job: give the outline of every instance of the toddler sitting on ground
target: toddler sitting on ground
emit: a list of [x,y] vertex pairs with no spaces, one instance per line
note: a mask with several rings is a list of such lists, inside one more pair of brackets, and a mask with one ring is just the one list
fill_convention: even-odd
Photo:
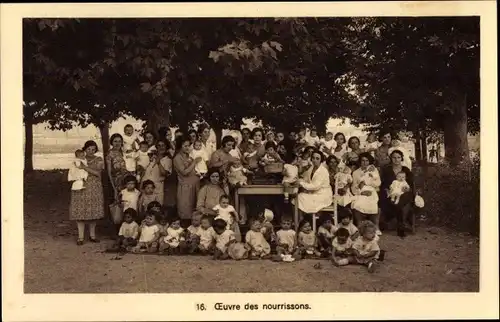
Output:
[[148,212],[144,221],[139,230],[139,240],[137,245],[133,250],[133,252],[144,252],[146,251],[151,253],[157,251],[158,247],[157,243],[159,236],[159,229],[156,223],[155,212],[151,211]]
[[294,254],[296,246],[296,234],[292,227],[292,220],[284,216],[281,220],[281,228],[276,234],[276,240],[277,244],[276,251],[278,256],[279,256],[278,260],[287,261],[292,261],[295,259],[291,256]]
[[245,240],[250,249],[250,259],[264,259],[270,257],[271,248],[269,244],[262,233],[261,228],[261,224],[259,220],[253,220],[250,227],[251,229],[246,233]]
[[361,235],[354,241],[352,247],[354,255],[350,260],[350,262],[367,266],[368,272],[374,272],[378,264],[378,260],[380,253],[380,249],[378,243],[378,239],[376,233],[377,227],[370,221],[365,221],[360,224],[360,231]]
[[342,228],[346,229],[349,233],[351,240],[355,240],[359,236],[359,232],[357,227],[353,224],[352,219],[352,214],[349,209],[343,209],[338,211],[338,218],[339,222],[337,226],[337,230],[341,229]]
[[307,221],[302,221],[300,227],[300,231],[298,235],[297,241],[298,245],[298,249],[296,253],[298,252],[297,256],[293,256],[301,258],[315,256],[320,258],[321,254],[317,249],[317,240],[315,232],[312,229],[311,224]]
[[299,171],[297,166],[290,164],[286,164],[284,165],[283,174],[284,176],[282,180],[282,183],[284,187],[284,194],[285,202],[288,202],[290,193],[292,193],[294,188],[295,188],[298,180],[298,171]]
[[160,253],[175,254],[180,254],[185,248],[186,241],[184,231],[180,224],[180,218],[174,216],[171,220],[167,229],[167,236],[160,239],[159,250]]
[[318,237],[319,247],[322,257],[329,257],[331,253],[332,243],[334,237],[337,230],[337,228],[333,225],[332,220],[332,215],[324,213],[319,217],[320,226],[318,230]]
[[233,186],[240,186],[247,185],[248,180],[247,176],[250,172],[249,170],[243,167],[240,159],[235,159],[231,164],[228,175],[228,182]]
[[223,219],[227,224],[227,229],[233,231],[237,240],[237,241],[241,241],[241,236],[238,221],[239,223],[239,218],[238,214],[233,206],[229,204],[229,196],[225,195],[222,195],[219,200],[219,205],[214,206],[213,210],[217,213],[216,219]]

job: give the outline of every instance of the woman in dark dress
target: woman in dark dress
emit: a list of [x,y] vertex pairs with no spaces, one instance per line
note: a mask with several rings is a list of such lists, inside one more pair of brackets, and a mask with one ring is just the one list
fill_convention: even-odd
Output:
[[[379,200],[380,206],[385,223],[389,222],[395,215],[397,222],[397,232],[399,237],[405,237],[408,221],[408,216],[411,212],[413,207],[415,195],[414,181],[414,177],[410,169],[402,165],[403,153],[398,150],[394,150],[390,155],[391,163],[381,169],[381,177],[380,196]],[[389,188],[391,184],[396,178],[397,173],[404,172],[406,175],[406,180],[410,188],[401,195],[400,200],[398,204],[393,204],[389,197]]]

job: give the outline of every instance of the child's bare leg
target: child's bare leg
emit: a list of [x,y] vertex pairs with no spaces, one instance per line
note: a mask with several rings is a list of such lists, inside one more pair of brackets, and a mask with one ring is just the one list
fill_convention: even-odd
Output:
[[398,204],[400,200],[400,195],[397,195],[396,197],[395,195],[394,204]]
[[163,254],[167,252],[169,248],[169,246],[163,239],[160,241],[159,248],[159,253]]
[[349,264],[349,259],[347,258],[343,258],[335,256],[333,256],[332,261],[335,266],[344,266]]

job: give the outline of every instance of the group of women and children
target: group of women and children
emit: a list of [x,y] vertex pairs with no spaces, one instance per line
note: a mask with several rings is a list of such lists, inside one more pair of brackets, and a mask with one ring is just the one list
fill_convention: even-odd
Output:
[[[313,128],[309,133],[304,129],[288,132],[266,133],[260,128],[241,130],[241,140],[236,136],[229,135],[224,137],[219,148],[210,139],[210,127],[202,123],[197,129],[184,133],[178,129],[173,136],[169,128],[161,128],[158,134],[145,132],[140,140],[132,125],[125,126],[123,134],[113,134],[110,139],[111,147],[105,159],[96,156],[97,144],[93,141],[87,141],[82,149],[75,152],[75,162],[67,177],[72,183],[70,219],[76,220],[78,229],[78,245],[83,245],[85,224],[89,226],[90,242],[99,242],[95,235],[96,221],[104,217],[104,195],[101,177],[105,168],[112,185],[115,199],[123,212],[123,222],[117,226],[118,235],[116,246],[122,251],[168,254],[210,254],[216,259],[271,259],[284,262],[310,257],[328,257],[335,265],[364,264],[371,272],[384,256],[378,244],[381,234],[381,226],[395,216],[398,224],[397,233],[403,238],[409,228],[408,218],[417,200],[409,154],[398,140],[393,140],[391,133],[381,132],[380,141],[371,133],[363,147],[358,137],[352,135],[347,142],[343,133],[327,133],[321,138]],[[259,199],[243,198],[241,208],[237,210],[231,204],[234,189],[251,183],[253,177],[277,174],[283,186],[284,203],[297,203],[302,219],[299,227],[293,227],[293,222],[286,210],[276,219],[272,210],[261,207]],[[329,213],[321,213],[318,231],[312,231],[311,216],[334,203],[338,206],[338,224]],[[248,226],[249,230],[243,234],[243,226]]]

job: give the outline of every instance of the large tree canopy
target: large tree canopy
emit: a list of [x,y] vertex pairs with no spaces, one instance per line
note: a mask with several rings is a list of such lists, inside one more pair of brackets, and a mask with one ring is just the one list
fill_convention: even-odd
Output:
[[24,24],[24,112],[26,125],[48,120],[52,127],[66,129],[74,120],[82,125],[94,124],[104,130],[110,122],[125,113],[147,121],[154,130],[160,125],[186,126],[189,121],[207,121],[217,129],[240,126],[242,118],[261,119],[267,126],[285,128],[290,126],[313,125],[322,129],[330,117],[349,117],[355,122],[377,126],[389,123],[398,129],[423,130],[445,130],[445,136],[456,151],[461,144],[459,132],[463,132],[464,107],[470,130],[477,130],[479,122],[479,26],[477,18],[286,18],[231,18],[223,19],[201,18],[199,19],[27,19]]

